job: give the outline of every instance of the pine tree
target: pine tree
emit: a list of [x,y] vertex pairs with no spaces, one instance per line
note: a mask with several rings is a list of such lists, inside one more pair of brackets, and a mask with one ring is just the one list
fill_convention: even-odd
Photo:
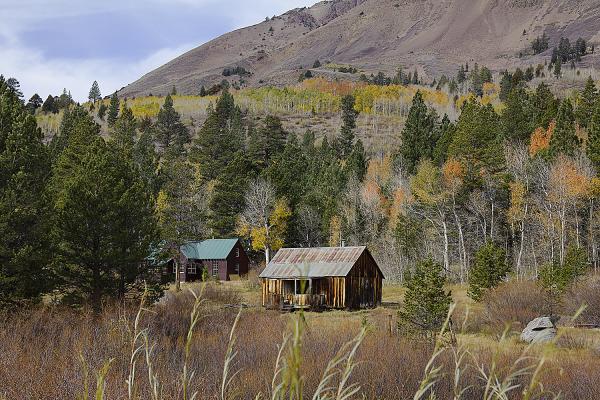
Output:
[[100,311],[103,299],[117,294],[123,296],[129,287],[146,273],[138,264],[147,256],[151,244],[155,239],[156,230],[152,197],[144,182],[139,176],[129,155],[107,145],[99,135],[99,128],[87,114],[76,113],[77,120],[74,124],[66,146],[60,155],[53,169],[51,184],[55,214],[53,220],[53,237],[58,250],[54,266],[63,283],[69,290],[69,295],[63,300],[77,304],[89,303],[96,312]]
[[505,103],[506,107],[500,118],[502,126],[502,136],[507,139],[520,141],[526,143],[529,139],[531,134],[535,128],[533,124],[532,111],[529,102],[529,98],[524,88],[520,85],[511,91]]
[[489,241],[478,249],[475,255],[475,261],[471,269],[469,276],[469,288],[468,293],[471,298],[478,301],[482,298],[484,291],[495,287],[505,278],[510,269],[506,259],[506,252],[501,248]]
[[111,96],[107,116],[107,122],[109,127],[113,127],[115,123],[117,120],[119,112],[120,102],[116,92]]
[[113,125],[112,132],[112,142],[125,153],[132,153],[135,142],[137,122],[131,109],[124,105],[120,116],[118,117]]
[[559,108],[556,119],[556,126],[551,138],[549,148],[549,153],[551,157],[555,157],[559,154],[564,154],[570,156],[574,155],[580,144],[579,138],[576,136],[575,125],[574,123],[575,119],[572,105],[569,99],[563,99]]
[[309,166],[308,156],[310,156],[311,150],[307,150],[299,145],[295,136],[291,136],[283,151],[275,155],[273,161],[263,173],[274,186],[278,197],[286,197],[293,208],[299,203],[306,190],[306,182]]
[[432,136],[434,129],[434,122],[423,99],[421,92],[418,90],[413,98],[411,107],[403,130],[401,134],[401,144],[399,150],[399,155],[406,170],[410,174],[414,173],[419,162],[423,158],[431,158],[436,141]]
[[576,119],[580,126],[587,128],[592,116],[596,104],[598,100],[599,95],[594,81],[590,76],[587,81],[584,89],[579,100],[576,111]]
[[278,117],[271,115],[266,116],[261,125],[258,129],[250,129],[248,151],[250,158],[259,171],[269,166],[272,159],[284,149],[288,137],[288,133],[283,127],[281,121]]
[[457,78],[456,80],[458,83],[459,84],[463,83],[466,79],[466,73],[465,69],[463,65],[461,65],[459,70],[457,74]]
[[342,125],[339,140],[341,157],[346,158],[349,156],[353,148],[355,136],[354,131],[356,127],[356,119],[359,113],[354,109],[355,101],[354,95],[346,95],[341,99],[342,117]]
[[160,183],[157,174],[159,163],[159,157],[156,151],[153,139],[152,127],[150,123],[140,123],[140,136],[133,149],[133,159],[139,171],[140,175],[155,196],[157,195],[160,187]]
[[30,113],[34,114],[37,109],[42,106],[43,102],[43,100],[36,92],[29,100],[26,106]]
[[588,138],[587,143],[586,152],[596,171],[598,174],[600,171],[600,101],[597,103],[588,128]]
[[368,161],[362,141],[359,138],[354,145],[345,165],[345,172],[347,177],[355,176],[359,181],[363,180],[366,174]]
[[433,151],[433,159],[436,165],[441,166],[446,160],[449,147],[452,142],[455,128],[455,126],[450,120],[446,113],[440,122],[439,129],[439,138],[436,143],[435,147]]
[[179,113],[173,108],[173,101],[170,95],[167,95],[163,105],[159,111],[155,127],[156,139],[160,146],[163,153],[169,153],[172,157],[176,157],[185,152],[184,145],[190,142],[190,134],[187,128],[181,121]]
[[60,126],[59,131],[52,139],[49,146],[51,160],[53,164],[58,159],[76,130],[87,130],[90,136],[92,136],[99,131],[99,126],[94,123],[92,119],[88,118],[89,114],[82,106],[77,106],[70,110],[65,110]]
[[500,88],[499,99],[502,101],[506,101],[513,87],[512,84],[512,78],[511,74],[506,71],[502,74],[502,75],[500,83]]
[[441,328],[447,316],[452,299],[450,293],[444,290],[446,279],[443,274],[443,270],[442,265],[430,259],[417,263],[414,271],[409,274],[406,281],[406,290],[404,301],[398,314],[400,330],[409,332],[418,331],[435,332]]
[[224,90],[218,100],[214,109],[210,105],[207,111],[208,116],[200,130],[191,152],[191,159],[200,165],[200,173],[205,181],[209,181],[215,179],[228,164],[231,160],[236,152],[243,149],[244,134],[240,109],[235,105],[233,97],[228,90]]
[[98,81],[94,81],[90,89],[88,97],[89,101],[93,103],[95,103],[101,99],[101,94],[99,86],[97,82]]
[[562,75],[562,62],[559,58],[554,64],[554,72],[553,72],[556,79],[559,79]]
[[244,196],[245,190],[250,178],[248,174],[251,170],[251,164],[245,155],[242,151],[238,151],[220,173],[216,181],[213,194],[210,201],[209,206],[211,213],[210,229],[215,237],[227,237],[235,233],[236,224],[238,215],[245,208]]
[[55,102],[55,98],[51,95],[48,95],[47,99],[44,102],[42,106],[42,111],[46,113],[58,113],[58,108]]
[[534,126],[542,126],[545,130],[551,121],[555,118],[558,108],[558,103],[548,85],[542,82],[537,86],[535,93],[532,97],[531,105],[532,105],[534,117]]
[[483,172],[492,174],[502,170],[504,163],[503,153],[497,149],[501,148],[501,136],[499,119],[491,105],[484,106],[479,104],[475,101],[468,101],[463,107],[459,118],[456,124],[456,128],[453,134],[453,138],[448,150],[448,155],[463,161],[467,167],[469,172],[479,174]]
[[163,185],[157,197],[157,211],[160,233],[160,237],[164,244],[164,250],[172,259],[175,264],[177,290],[180,282],[179,273],[180,269],[179,262],[181,258],[180,249],[183,244],[192,240],[199,240],[207,236],[207,228],[204,222],[207,217],[203,190],[199,185],[196,172],[193,166],[189,164],[184,157],[177,157],[164,164],[163,175]]
[[[97,115],[100,120],[104,120],[104,118],[108,109],[108,107],[103,103],[102,102],[98,108],[98,110]],[[93,105],[92,106],[93,108]]]
[[46,184],[49,168],[49,161],[46,148],[42,142],[43,136],[36,123],[36,119],[25,108],[17,95],[2,77],[0,77],[0,143],[0,308],[16,306],[30,300],[38,300],[43,293],[51,289],[52,277],[47,267],[50,260],[47,224],[48,212]]

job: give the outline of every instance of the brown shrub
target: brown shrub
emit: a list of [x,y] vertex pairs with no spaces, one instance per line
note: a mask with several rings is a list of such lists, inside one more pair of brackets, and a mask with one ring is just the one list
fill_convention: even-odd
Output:
[[578,282],[570,289],[565,297],[565,312],[569,315],[574,315],[583,305],[585,308],[576,321],[576,323],[594,325],[600,326],[600,277],[596,276],[588,276]]
[[[328,362],[345,342],[354,337],[360,329],[362,315],[368,315],[369,332],[357,353],[357,365],[349,382],[361,385],[361,394],[368,399],[398,399],[413,398],[434,348],[432,341],[407,339],[391,334],[388,329],[388,312],[379,310],[357,313],[336,312],[290,316],[251,308],[243,311],[237,327],[235,370],[241,370],[232,383],[231,395],[240,399],[253,399],[259,391],[268,396],[279,344],[297,317],[305,321],[301,372],[304,377],[306,395],[311,397]],[[106,309],[101,316],[59,308],[36,308],[0,318],[0,395],[10,399],[51,399],[76,398],[83,392],[84,370],[79,360],[80,353],[89,369],[90,387],[95,387],[95,373],[107,359],[114,358],[107,380],[106,399],[126,399],[133,323],[137,310],[133,305],[115,305]],[[222,306],[233,303],[231,295],[206,291],[207,301],[202,305],[201,316],[193,338],[188,369],[195,372],[190,389],[199,391],[199,398],[218,399],[228,336],[238,310]],[[154,346],[151,359],[165,399],[182,398],[180,379],[182,369],[185,339],[190,322],[190,310],[193,300],[189,295],[182,293],[154,307],[144,317],[141,326],[149,329],[149,339]],[[540,380],[546,390],[565,393],[566,398],[600,398],[600,389],[594,384],[600,377],[600,360],[590,354],[573,356],[565,353],[559,358],[549,360]],[[472,348],[473,358],[466,357],[461,376],[461,387],[469,387],[462,399],[481,399],[483,390],[481,377],[475,366],[491,365],[495,346],[503,350],[495,360],[500,380],[508,374],[524,347],[513,344],[504,346],[484,337],[482,344]],[[433,387],[437,399],[453,398],[454,359],[452,349],[446,349],[434,363],[441,366],[443,374]],[[142,356],[137,363],[136,385],[141,399],[151,398],[146,363]],[[506,318],[518,320],[521,315],[496,299],[496,303]],[[514,295],[527,288],[521,283],[503,289]],[[516,383],[526,386],[528,378],[524,375]],[[215,285],[211,290],[227,290],[223,286]],[[517,398],[522,390],[517,390],[511,398]]]
[[482,300],[483,309],[477,318],[493,331],[497,333],[502,331],[509,327],[515,330],[521,330],[533,319],[542,315],[546,315],[550,311],[547,305],[545,292],[535,282],[529,281],[509,281],[488,292]]

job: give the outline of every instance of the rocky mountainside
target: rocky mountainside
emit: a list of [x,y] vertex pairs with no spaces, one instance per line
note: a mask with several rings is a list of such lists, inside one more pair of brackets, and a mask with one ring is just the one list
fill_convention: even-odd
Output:
[[[208,86],[222,81],[224,69],[240,67],[252,74],[244,76],[245,85],[252,86],[289,84],[297,81],[300,74],[310,67],[316,75],[340,75],[347,79],[357,79],[361,72],[369,74],[382,71],[392,75],[400,65],[407,69],[417,68],[421,76],[432,78],[444,74],[454,74],[460,64],[477,62],[495,70],[532,65],[549,60],[551,49],[563,35],[573,42],[580,36],[591,43],[600,43],[600,0],[334,0],[320,2],[309,8],[299,8],[252,26],[230,32],[186,53],[142,77],[119,92],[123,96],[136,96],[148,94],[165,94],[175,86],[180,93],[197,94],[201,85]],[[544,32],[550,39],[550,48],[544,54],[532,55],[531,42]],[[336,72],[326,66],[312,69],[314,60],[355,67],[360,73],[351,74]],[[584,57],[583,66],[600,65],[600,58],[596,54]],[[227,79],[238,80],[239,75],[232,75]]]

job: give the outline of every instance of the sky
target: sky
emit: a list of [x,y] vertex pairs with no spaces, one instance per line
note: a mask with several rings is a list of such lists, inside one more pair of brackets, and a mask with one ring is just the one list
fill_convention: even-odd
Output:
[[268,16],[278,15],[296,7],[310,6],[318,0],[0,0],[0,75],[17,78],[27,99],[36,92],[44,99],[50,94],[59,95],[66,87],[76,101],[86,101],[93,80],[97,80],[103,96],[108,95],[179,55],[231,30],[261,22]]

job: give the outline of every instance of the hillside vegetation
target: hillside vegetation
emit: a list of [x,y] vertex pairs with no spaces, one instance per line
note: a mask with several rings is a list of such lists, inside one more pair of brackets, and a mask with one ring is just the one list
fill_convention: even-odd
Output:
[[[553,47],[558,47],[561,37],[569,38],[573,44],[579,36],[594,44],[600,40],[600,5],[595,0],[545,0],[525,1],[503,0],[474,0],[467,2],[460,0],[336,0],[320,2],[309,8],[296,9],[254,25],[225,34],[186,53],[142,77],[119,91],[121,97],[168,94],[174,85],[183,94],[197,94],[202,86],[208,88],[225,78],[233,84],[252,87],[290,85],[307,72],[330,79],[358,80],[361,74],[376,74],[380,71],[392,76],[401,66],[408,70],[417,69],[419,74],[429,82],[443,74],[452,74],[461,64],[478,62],[497,72],[549,62]],[[583,67],[599,67],[597,54],[591,54],[580,61]],[[545,34],[548,39],[549,48],[533,50],[532,43]],[[243,68],[246,73],[231,75],[227,71]]]

